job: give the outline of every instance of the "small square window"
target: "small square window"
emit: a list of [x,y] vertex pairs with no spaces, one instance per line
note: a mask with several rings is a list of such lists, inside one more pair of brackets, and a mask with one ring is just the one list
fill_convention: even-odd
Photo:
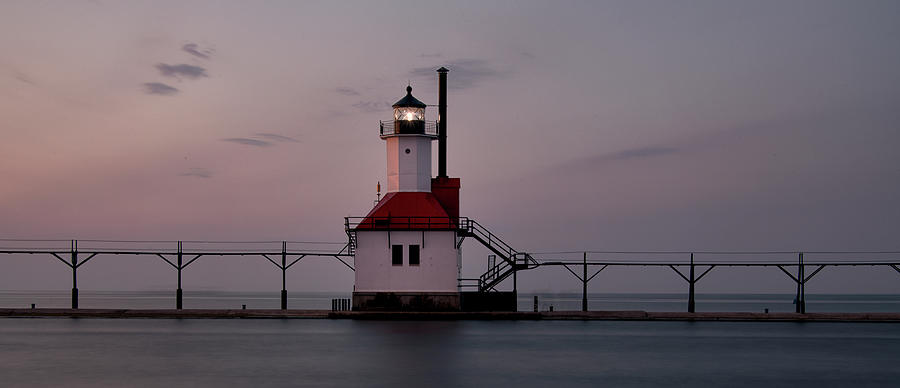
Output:
[[401,245],[392,245],[392,265],[398,266],[402,266],[403,264],[403,246]]
[[420,246],[418,245],[410,245],[409,248],[409,265],[414,266],[418,266],[420,263]]

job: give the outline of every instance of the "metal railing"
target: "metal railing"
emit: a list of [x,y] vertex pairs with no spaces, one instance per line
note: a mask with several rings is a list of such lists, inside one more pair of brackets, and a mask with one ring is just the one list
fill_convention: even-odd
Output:
[[508,244],[492,233],[486,228],[474,220],[467,219],[463,229],[467,231],[471,236],[484,241],[482,242],[493,250],[498,250],[504,260],[511,260],[518,252]]
[[[397,132],[397,129],[395,125],[395,121],[392,120],[388,121],[379,121],[380,125],[380,136],[387,136],[397,134],[408,134],[401,132]],[[438,125],[437,121],[426,121],[424,124],[424,132],[421,134],[437,137],[438,135]],[[408,133],[411,134],[419,134],[417,133]]]
[[344,259],[353,258],[352,241],[345,243],[333,242],[285,241],[154,241],[132,240],[128,241],[108,240],[48,240],[0,239],[0,254],[37,254],[48,255],[58,260],[72,270],[72,294],[71,309],[77,309],[79,305],[77,270],[97,256],[107,256],[130,255],[156,257],[172,267],[177,272],[176,309],[182,309],[182,271],[201,257],[218,256],[253,256],[262,257],[281,271],[282,284],[281,295],[281,310],[287,310],[287,270],[304,258],[312,256],[332,257],[351,270],[356,270]]
[[458,278],[458,287],[461,291],[464,290],[473,290],[477,291],[481,289],[481,284],[480,279],[476,278]]
[[669,268],[688,284],[687,312],[695,312],[695,289],[698,282],[717,267],[742,267],[777,268],[795,283],[797,292],[794,302],[797,313],[806,313],[805,287],[809,281],[827,267],[883,266],[891,268],[900,274],[900,252],[893,251],[817,252],[763,251],[703,251],[699,252],[653,251],[595,251],[573,252],[546,252],[534,255],[543,256],[534,261],[539,267],[548,266],[562,266],[582,283],[582,311],[588,311],[587,289],[588,283],[604,270],[611,267],[652,267]]
[[425,229],[452,230],[464,230],[472,221],[464,217],[402,217],[388,216],[386,217],[345,217],[345,230],[350,231],[361,229],[362,230],[378,230],[382,229],[387,230],[421,230]]
[[514,255],[510,261],[501,260],[500,262],[488,267],[487,271],[478,278],[479,282],[479,290],[484,291],[488,291],[514,273],[514,271],[532,269],[539,267],[541,263],[534,259],[530,254],[523,252],[519,252]]
[[[452,225],[458,236],[479,236],[481,242],[491,242],[494,252],[514,252],[507,259],[501,258],[489,264],[486,272],[479,277],[458,279],[460,289],[493,290],[511,276],[515,284],[515,271],[544,267],[560,267],[578,279],[582,287],[582,310],[587,311],[589,282],[610,270],[627,267],[653,267],[670,270],[687,285],[687,310],[695,312],[695,291],[701,280],[725,267],[734,268],[747,267],[768,268],[784,274],[796,287],[796,313],[806,313],[805,286],[820,273],[846,267],[869,266],[889,269],[900,273],[900,251],[808,251],[804,252],[774,251],[606,251],[516,252],[476,222],[467,218],[433,217],[391,217],[410,229],[430,225]],[[78,308],[78,270],[90,262],[92,266],[102,265],[92,260],[99,256],[133,255],[150,257],[172,267],[176,276],[176,310],[182,307],[182,272],[198,260],[219,256],[255,256],[271,263],[281,274],[281,309],[287,309],[287,271],[307,257],[333,258],[351,270],[352,245],[356,242],[274,241],[208,241],[92,240],[42,240],[0,239],[0,255],[38,255],[61,262],[71,272],[72,292],[72,308]],[[345,221],[347,229],[360,223],[349,216]]]

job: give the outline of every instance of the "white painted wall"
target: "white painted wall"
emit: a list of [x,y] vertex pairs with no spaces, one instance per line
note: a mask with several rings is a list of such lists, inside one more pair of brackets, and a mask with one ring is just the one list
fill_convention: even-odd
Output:
[[[394,136],[386,138],[387,150],[387,192],[430,192],[431,186],[431,153],[431,143],[434,138],[423,136]],[[410,152],[406,153],[407,148]]]
[[[455,231],[427,231],[423,232],[419,231],[390,231],[390,244],[388,240],[388,231],[358,231],[357,236],[357,248],[354,262],[355,272],[355,291],[360,292],[458,292],[457,281],[459,274],[459,255],[455,248],[456,236]],[[391,244],[404,244],[404,261],[402,266],[392,266]],[[407,254],[409,244],[421,245],[420,266],[410,266]]]

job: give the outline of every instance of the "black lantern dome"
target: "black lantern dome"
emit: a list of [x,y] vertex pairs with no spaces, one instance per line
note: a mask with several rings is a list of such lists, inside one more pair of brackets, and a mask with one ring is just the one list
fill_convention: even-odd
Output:
[[425,131],[425,112],[426,104],[413,97],[411,93],[413,87],[407,86],[407,95],[392,105],[394,110],[395,132],[399,134],[423,134]]

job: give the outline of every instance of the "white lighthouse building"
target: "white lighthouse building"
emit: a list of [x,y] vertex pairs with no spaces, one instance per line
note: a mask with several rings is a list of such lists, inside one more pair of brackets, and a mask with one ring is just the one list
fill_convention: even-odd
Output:
[[[412,87],[406,87],[407,95],[393,105],[394,120],[380,123],[380,137],[386,142],[387,160],[387,193],[364,218],[348,219],[346,227],[354,247],[355,282],[353,296],[353,309],[358,310],[457,310],[461,307],[458,284],[461,262],[460,241],[458,237],[460,179],[446,177],[446,69],[438,69],[440,78],[439,122],[425,122],[425,104],[412,96]],[[439,175],[432,178],[432,141],[439,139]]]

